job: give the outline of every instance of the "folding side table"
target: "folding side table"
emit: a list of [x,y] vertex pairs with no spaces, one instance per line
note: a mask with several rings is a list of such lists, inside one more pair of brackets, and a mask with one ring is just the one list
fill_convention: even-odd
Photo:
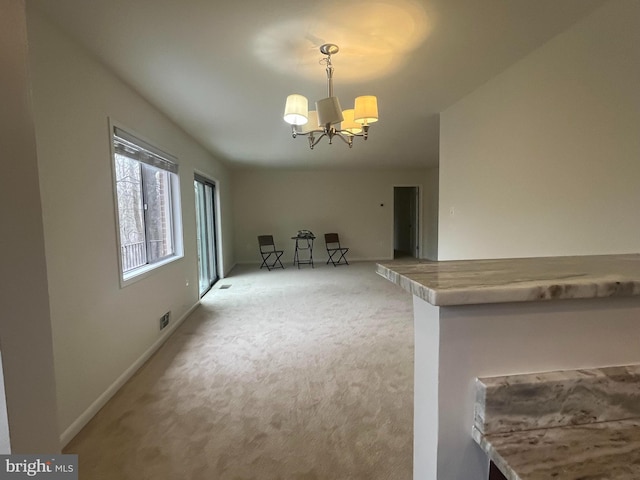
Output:
[[[295,242],[295,249],[293,265],[299,268],[301,264],[310,264],[314,269],[313,258],[313,244],[315,237],[313,234],[304,234],[291,237]],[[308,252],[307,258],[301,260],[300,256],[300,252],[304,252]]]

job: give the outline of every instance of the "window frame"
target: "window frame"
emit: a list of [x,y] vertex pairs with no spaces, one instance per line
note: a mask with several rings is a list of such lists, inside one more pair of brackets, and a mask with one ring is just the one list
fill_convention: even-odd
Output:
[[[179,164],[178,159],[164,150],[156,146],[154,142],[147,139],[133,130],[109,118],[109,134],[110,156],[112,175],[116,239],[116,252],[120,285],[122,288],[149,276],[159,268],[184,258],[181,198],[181,181],[178,168]],[[169,172],[168,178],[169,190],[168,194],[170,213],[168,221],[171,229],[171,239],[174,249],[174,253],[152,261],[147,260],[145,264],[123,273],[122,244],[117,180],[115,136],[120,137],[134,144],[139,148],[162,158],[174,167],[172,171],[157,164],[132,158],[141,165],[141,177],[143,176],[144,164]],[[147,231],[147,222],[145,217],[145,236]],[[144,186],[142,182],[140,187],[144,192]],[[144,244],[148,244],[147,238]]]

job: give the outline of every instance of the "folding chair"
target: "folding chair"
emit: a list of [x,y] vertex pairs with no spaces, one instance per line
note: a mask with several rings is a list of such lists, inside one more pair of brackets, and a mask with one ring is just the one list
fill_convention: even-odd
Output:
[[[328,233],[324,234],[326,247],[329,257],[326,263],[328,264],[330,262],[335,266],[342,264],[349,265],[347,260],[345,256],[349,249],[345,247],[341,247],[339,239],[339,235],[336,233]],[[337,260],[334,259],[334,256],[339,255]]]
[[276,268],[280,268],[285,269],[280,259],[283,254],[283,250],[276,250],[276,249],[272,235],[260,235],[258,238],[260,253],[262,257],[262,262],[260,269],[265,267],[269,270]]

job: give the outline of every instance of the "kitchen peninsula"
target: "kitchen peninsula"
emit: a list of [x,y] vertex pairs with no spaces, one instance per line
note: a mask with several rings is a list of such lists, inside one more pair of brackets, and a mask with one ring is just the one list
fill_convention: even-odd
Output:
[[570,369],[593,368],[640,363],[640,254],[481,260],[408,263],[393,262],[377,264],[377,273],[413,294],[415,333],[414,413],[414,479],[429,480],[487,480],[489,459],[472,438],[475,399],[474,384],[476,378]]

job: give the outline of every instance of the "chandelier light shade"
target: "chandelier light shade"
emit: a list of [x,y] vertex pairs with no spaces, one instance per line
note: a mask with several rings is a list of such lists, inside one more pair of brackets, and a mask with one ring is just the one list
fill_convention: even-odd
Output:
[[316,111],[309,111],[307,98],[299,94],[292,94],[287,97],[284,114],[284,120],[292,126],[292,135],[295,139],[300,134],[308,137],[310,149],[314,148],[322,138],[327,137],[331,145],[334,137],[340,138],[351,147],[353,146],[353,138],[357,136],[367,140],[370,124],[378,121],[377,97],[370,95],[360,96],[355,99],[354,108],[342,111],[339,99],[333,93],[333,68],[331,60],[331,56],[339,51],[339,46],[332,44],[325,44],[320,47],[320,52],[325,56],[320,63],[326,64],[326,70],[328,89],[327,97],[315,102]]
[[354,118],[355,122],[364,125],[370,124],[378,121],[378,117],[377,98],[374,96],[367,95],[369,96],[360,96],[355,99]]
[[303,125],[307,123],[308,119],[308,102],[307,98],[299,94],[292,94],[287,97],[284,115],[284,120],[291,125]]
[[316,108],[320,125],[324,125],[328,124],[333,125],[339,123],[344,119],[338,97],[328,97],[316,102]]

